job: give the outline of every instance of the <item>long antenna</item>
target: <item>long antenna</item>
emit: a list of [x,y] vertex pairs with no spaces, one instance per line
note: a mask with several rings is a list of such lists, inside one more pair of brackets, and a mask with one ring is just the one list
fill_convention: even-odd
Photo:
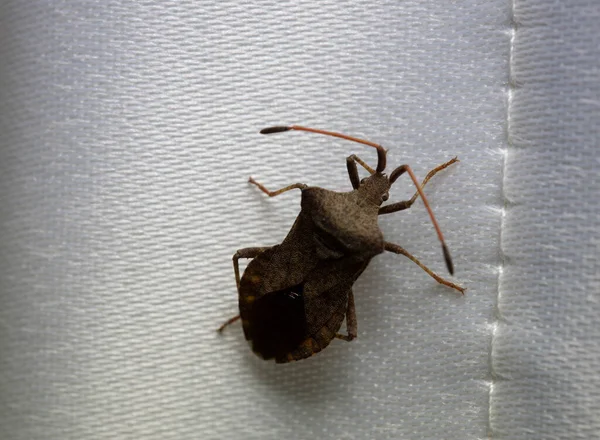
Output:
[[[260,131],[261,134],[268,134],[282,132],[292,130],[304,131],[336,137],[352,141],[373,147],[377,149],[378,161],[376,172],[379,173],[383,172],[386,166],[386,151],[382,146],[369,141],[335,132],[294,125],[290,126],[278,126],[266,128]],[[441,244],[446,265],[450,274],[453,275],[454,271],[452,260],[444,239],[443,235],[421,186],[415,176],[411,168],[407,165],[402,165],[392,172],[389,179],[392,184],[403,172],[408,172],[428,212]]]
[[409,172],[408,173],[424,203],[425,207],[428,212],[436,232],[441,243],[444,257],[447,268],[450,274],[453,275],[454,271],[453,265],[449,251],[447,247],[441,230],[435,218],[432,210],[421,186],[411,168],[409,165],[403,165],[392,171],[389,178],[390,184],[393,184],[397,178],[405,172]]
[[291,126],[278,126],[266,128],[260,131],[261,134],[268,134],[282,132],[292,130],[303,131],[326,135],[340,138],[352,141],[376,148],[378,157],[378,163],[376,168],[376,172],[380,173],[384,171],[386,166],[386,151],[382,146],[369,141],[354,137],[335,132],[294,125]]

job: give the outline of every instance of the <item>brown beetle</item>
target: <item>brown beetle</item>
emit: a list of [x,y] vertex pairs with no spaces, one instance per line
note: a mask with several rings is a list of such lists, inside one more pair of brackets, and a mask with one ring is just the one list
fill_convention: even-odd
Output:
[[[349,192],[337,192],[297,183],[272,192],[250,177],[250,181],[271,197],[293,189],[302,190],[301,210],[292,228],[282,243],[271,247],[248,248],[237,251],[233,258],[234,268],[239,297],[240,314],[222,325],[218,332],[241,317],[245,338],[251,342],[253,351],[263,358],[282,363],[305,358],[324,349],[335,337],[349,341],[357,337],[357,325],[352,286],[375,255],[388,251],[404,255],[417,264],[438,282],[464,293],[463,288],[438,276],[400,246],[385,241],[378,225],[378,215],[395,212],[409,208],[420,194],[431,218],[441,242],[448,271],[453,274],[452,262],[441,232],[421,188],[437,172],[458,161],[454,158],[429,172],[420,186],[408,164],[398,167],[387,177],[383,172],[386,166],[386,151],[380,145],[338,133],[297,126],[264,128],[260,133],[267,134],[291,130],[306,131],[333,136],[375,147],[379,158],[375,171],[355,155],[347,157],[347,167],[353,190]],[[388,191],[397,178],[405,172],[409,174],[418,190],[410,200],[381,206],[388,198]],[[239,258],[252,258],[240,280],[238,262]],[[357,163],[369,171],[370,176],[360,181]],[[337,333],[346,316],[347,336]]]

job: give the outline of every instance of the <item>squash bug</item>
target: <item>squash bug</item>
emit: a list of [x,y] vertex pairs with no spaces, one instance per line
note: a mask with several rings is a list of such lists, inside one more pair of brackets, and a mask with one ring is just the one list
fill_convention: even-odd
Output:
[[[357,336],[357,323],[352,286],[374,256],[387,251],[406,256],[424,270],[439,283],[464,293],[465,289],[438,276],[402,247],[385,241],[378,224],[378,216],[410,208],[420,195],[439,237],[448,271],[453,275],[453,264],[442,234],[422,189],[430,177],[459,160],[455,158],[431,170],[420,185],[409,165],[400,165],[386,177],[386,150],[378,144],[338,133],[294,125],[290,126],[265,128],[261,133],[266,134],[295,130],[332,136],[360,143],[375,148],[378,156],[377,167],[373,169],[354,154],[346,160],[352,191],[338,192],[296,183],[272,192],[252,178],[248,180],[271,198],[293,189],[301,189],[301,210],[287,236],[281,244],[268,247],[252,247],[238,250],[233,257],[234,270],[239,299],[240,314],[224,323],[218,331],[241,318],[245,338],[251,343],[253,351],[261,357],[283,363],[306,358],[322,350],[335,338],[351,341]],[[411,199],[381,206],[388,199],[390,186],[406,171],[418,189]],[[240,279],[239,258],[252,258]],[[366,169],[371,176],[360,180],[357,163]],[[346,335],[337,333],[346,317]]]

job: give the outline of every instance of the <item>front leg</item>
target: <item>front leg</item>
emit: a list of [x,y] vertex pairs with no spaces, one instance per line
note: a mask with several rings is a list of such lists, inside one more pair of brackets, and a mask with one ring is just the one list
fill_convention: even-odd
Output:
[[[410,208],[417,198],[419,194],[417,190],[410,200],[403,201],[390,204],[379,208],[379,215],[391,213],[399,211]],[[455,157],[449,161],[431,170],[424,179],[421,184],[421,187],[424,187],[427,182],[436,174],[440,171],[446,168],[459,160]],[[399,177],[404,171],[403,167],[398,167],[392,174],[396,173],[395,178]]]
[[353,189],[357,189],[360,185],[360,179],[356,163],[360,164],[362,166],[372,175],[375,171],[368,165],[357,156],[353,154],[346,159],[349,176]]

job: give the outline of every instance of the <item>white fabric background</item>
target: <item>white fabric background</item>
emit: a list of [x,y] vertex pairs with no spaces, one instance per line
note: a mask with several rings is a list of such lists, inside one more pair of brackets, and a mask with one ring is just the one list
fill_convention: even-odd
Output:
[[511,146],[508,150],[504,191],[508,203],[501,240],[505,262],[500,281],[498,308],[498,324],[494,337],[492,356],[492,371],[496,376],[491,394],[491,427],[496,437],[515,439],[590,439],[600,437],[600,269],[598,261],[600,254],[600,181],[598,152],[600,133],[600,3],[592,0],[566,1],[517,1],[515,11],[516,35],[511,67],[512,98],[509,105],[509,133]]
[[[119,2],[4,2],[0,8],[0,437],[10,439],[166,439],[445,438],[450,439],[503,438],[587,438],[598,429],[598,330],[597,219],[598,181],[594,148],[598,140],[598,39],[584,37],[593,30],[595,1],[572,1],[588,8],[572,14],[558,0],[538,9],[524,7],[548,2],[524,0],[517,25],[511,21],[513,5],[501,0],[440,2],[411,0],[403,2]],[[418,176],[457,154],[462,162],[431,182],[426,189],[454,257],[458,281],[469,289],[464,299],[435,284],[416,266],[395,254],[378,256],[355,286],[360,338],[351,343],[336,341],[320,355],[298,363],[278,365],[258,359],[248,348],[238,324],[219,337],[214,329],[238,311],[231,257],[237,248],[278,243],[285,236],[299,208],[297,191],[270,200],[246,182],[250,173],[271,189],[298,181],[340,190],[350,189],[344,158],[354,152],[372,163],[375,155],[367,147],[299,132],[260,137],[259,128],[289,122],[335,130],[377,141],[389,149],[389,166],[410,163]],[[441,274],[445,273],[439,245],[421,202],[411,210],[382,218],[381,226],[388,240],[400,243]],[[393,188],[392,201],[413,194],[404,176]],[[560,33],[565,18],[570,34]]]

